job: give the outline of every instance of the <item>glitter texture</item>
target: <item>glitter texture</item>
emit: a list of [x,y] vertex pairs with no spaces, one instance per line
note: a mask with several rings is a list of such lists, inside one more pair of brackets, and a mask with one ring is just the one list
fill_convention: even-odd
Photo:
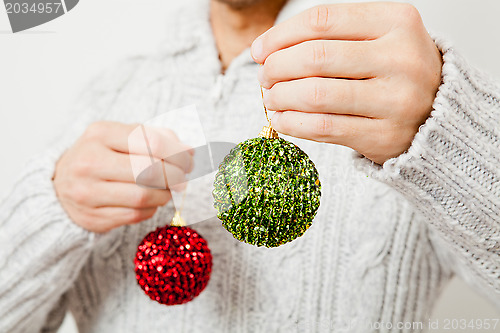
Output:
[[271,139],[259,137],[242,142],[229,153],[221,164],[215,178],[213,194],[215,207],[223,226],[238,240],[258,246],[276,247],[300,237],[309,228],[320,205],[321,189],[318,173],[313,163],[305,153],[294,144],[281,138]]
[[134,262],[137,281],[140,286],[151,299],[166,305],[182,304],[190,301],[201,293],[207,285],[210,278],[212,263],[212,257],[207,242],[194,230],[188,227],[179,227],[169,226],[160,228],[148,234],[139,245]]

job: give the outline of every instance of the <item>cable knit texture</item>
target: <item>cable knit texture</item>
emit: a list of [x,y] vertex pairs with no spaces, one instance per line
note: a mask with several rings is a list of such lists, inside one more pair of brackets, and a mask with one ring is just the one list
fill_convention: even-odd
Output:
[[[52,148],[30,162],[12,191],[0,205],[0,332],[56,332],[67,310],[72,310],[81,332],[378,332],[370,323],[383,322],[424,322],[444,284],[455,272],[500,307],[500,88],[484,75],[474,70],[444,41],[435,39],[444,56],[443,80],[430,117],[421,128],[408,152],[379,166],[344,147],[289,138],[303,149],[317,165],[323,186],[321,207],[312,227],[299,239],[275,249],[258,248],[235,241],[214,216],[193,226],[208,240],[213,256],[213,273],[209,285],[198,298],[188,304],[170,307],[162,306],[146,297],[135,281],[133,260],[137,245],[146,234],[169,221],[174,211],[171,203],[161,208],[153,218],[140,224],[122,227],[102,235],[85,231],[70,220],[58,202],[51,180],[57,160],[91,122],[101,120],[141,123],[170,110],[195,103],[208,141],[228,141],[236,143],[256,136],[265,122],[256,73],[258,68],[247,49],[234,61],[223,76],[209,24],[207,1],[194,1],[184,6],[185,12],[172,14],[167,40],[156,55],[127,60],[91,83],[74,110],[78,117]],[[283,10],[278,22],[318,3],[314,1],[292,0]],[[197,202],[211,201],[211,184],[207,182],[194,189],[200,195],[184,209],[196,209]],[[182,122],[175,127],[182,130]]]

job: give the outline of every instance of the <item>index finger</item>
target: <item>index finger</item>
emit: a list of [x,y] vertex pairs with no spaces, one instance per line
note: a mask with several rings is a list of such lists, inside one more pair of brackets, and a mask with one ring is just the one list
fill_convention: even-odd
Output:
[[173,164],[177,166],[186,172],[192,169],[193,157],[193,153],[191,147],[181,143],[173,131],[154,127],[146,127],[140,124],[128,137],[128,150],[130,154],[149,155],[152,163],[155,158],[161,159],[168,163]]
[[155,159],[161,159],[168,163],[173,164],[186,172],[192,171],[193,163],[193,149],[179,141],[179,139],[172,130],[164,128],[150,127],[146,127],[140,124],[125,124],[114,122],[108,122],[104,121],[92,124],[87,130],[86,138],[95,138],[103,145],[111,150],[121,153],[135,155],[142,155],[149,156],[152,165]]
[[273,27],[257,38],[252,45],[252,55],[255,61],[262,64],[270,54],[305,41],[323,39],[328,40],[374,40],[386,34],[391,28],[391,21],[383,18],[388,15],[388,3],[364,3],[362,4],[344,4],[322,5],[314,7]]

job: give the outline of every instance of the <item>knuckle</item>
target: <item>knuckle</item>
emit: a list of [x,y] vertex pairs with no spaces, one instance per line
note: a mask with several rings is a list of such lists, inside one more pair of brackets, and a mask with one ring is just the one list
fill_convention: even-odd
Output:
[[87,229],[98,233],[102,233],[106,232],[110,230],[109,226],[107,226],[101,218],[93,216],[90,214],[83,214],[79,220],[79,224],[83,226]]
[[321,5],[313,8],[309,10],[308,21],[308,25],[311,30],[315,32],[322,33],[329,31],[331,26],[331,15],[330,8],[326,5]]
[[149,148],[153,156],[160,157],[158,158],[162,158],[165,156],[162,156],[163,150],[164,141],[159,134],[151,130],[148,134],[148,142]]
[[393,150],[393,148],[396,144],[401,142],[400,132],[398,126],[396,125],[389,125],[391,126],[386,126],[384,130],[383,129],[380,138],[381,142],[380,143],[381,151],[384,151],[389,152]]
[[163,191],[162,196],[160,202],[160,206],[162,206],[166,204],[170,201],[170,197],[167,191]]
[[328,60],[328,52],[326,47],[325,42],[319,41],[320,42],[315,42],[312,47],[312,51],[311,64],[314,69],[320,69],[324,67]]
[[95,166],[95,162],[94,161],[90,156],[85,155],[77,158],[74,162],[72,168],[74,175],[82,177],[86,177],[90,175],[93,171]]
[[137,184],[148,187],[157,186],[161,184],[160,180],[161,180],[163,176],[162,165],[163,161],[158,161],[153,164],[147,167],[141,171],[136,180]]
[[354,89],[353,85],[349,84],[347,84],[342,86],[342,88],[336,89],[335,90],[334,97],[336,100],[336,104],[341,105],[351,105],[354,110],[356,109],[357,101],[359,101],[355,93],[356,89]]
[[400,20],[400,23],[404,25],[413,25],[421,22],[421,18],[420,14],[418,10],[414,5],[407,3],[403,3],[398,5],[400,6],[399,10],[399,14],[398,16]]
[[84,206],[88,204],[89,198],[89,194],[88,187],[74,184],[76,185],[71,186],[70,194],[72,198],[73,201],[78,204]]
[[319,82],[315,81],[311,86],[308,98],[306,98],[309,107],[313,110],[321,109],[325,102],[326,96],[326,91],[323,85]]
[[127,221],[130,225],[131,224],[139,223],[153,217],[157,210],[157,208],[145,210],[137,209],[131,209],[129,213],[128,214]]
[[180,142],[180,140],[176,133],[172,129],[168,128],[153,128],[152,131],[156,137],[156,139],[160,141],[161,147],[164,148],[166,142]]
[[394,55],[392,58],[395,67],[402,73],[411,74],[429,66],[426,64],[424,58],[417,47],[416,48],[412,42],[407,42],[405,43],[401,43],[401,48],[398,54]]
[[167,139],[170,140],[177,142],[180,141],[177,135],[172,129],[166,128],[165,128],[163,132]]
[[141,216],[137,222],[139,222],[152,218],[155,214],[158,208],[153,208],[155,209],[148,209],[147,211],[141,212]]
[[128,217],[127,219],[129,223],[137,223],[142,222],[145,218],[141,210],[137,209],[133,209],[128,213]]
[[326,115],[320,115],[316,121],[315,126],[315,132],[319,139],[320,138],[324,138],[329,136],[333,133],[334,127],[333,121],[331,116]]
[[411,65],[409,57],[413,56],[412,55],[411,52],[403,51],[400,50],[400,52],[394,52],[389,54],[388,53],[386,58],[385,65],[390,66],[393,70],[393,71],[401,73],[405,72],[407,68]]
[[146,216],[144,217],[149,218],[153,217],[156,213],[158,209],[159,208],[153,208],[155,209],[150,209],[146,215]]
[[385,130],[383,136],[382,136],[384,139],[384,145],[387,146],[393,145],[394,143],[398,141],[398,132],[394,126],[391,126],[391,127]]
[[406,73],[412,78],[414,78],[420,81],[429,73],[429,60],[423,55],[417,52],[413,52],[408,56],[408,60],[406,64]]
[[149,193],[149,191],[145,189],[140,189],[134,193],[133,205],[135,208],[139,208],[144,207],[148,204],[150,196]]
[[96,139],[100,138],[103,134],[105,131],[106,123],[104,122],[94,122],[87,127],[84,133],[84,138],[89,140]]
[[394,96],[395,100],[393,104],[394,105],[396,110],[400,113],[405,113],[409,111],[417,102],[417,98],[415,92],[411,89],[406,88],[408,89],[402,89],[399,93]]

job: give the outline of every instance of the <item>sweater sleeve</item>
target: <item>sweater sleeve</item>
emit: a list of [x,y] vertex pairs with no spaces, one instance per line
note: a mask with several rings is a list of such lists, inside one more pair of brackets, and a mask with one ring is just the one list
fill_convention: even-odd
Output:
[[128,62],[125,66],[121,63],[119,75],[110,70],[91,82],[71,112],[78,115],[50,149],[29,161],[11,192],[0,202],[0,332],[40,332],[50,313],[59,302],[63,294],[73,284],[99,236],[80,227],[72,222],[58,201],[52,181],[56,162],[64,151],[76,140],[90,123],[101,119],[112,102],[118,88],[116,81],[133,71],[134,62]]
[[420,128],[407,152],[385,162],[382,167],[356,153],[354,164],[364,173],[389,185],[401,193],[413,204],[430,226],[434,248],[443,266],[451,270],[500,307],[500,88],[487,76],[468,66],[466,62],[446,41],[435,39],[443,55],[442,82],[433,105],[433,110],[429,118]]

